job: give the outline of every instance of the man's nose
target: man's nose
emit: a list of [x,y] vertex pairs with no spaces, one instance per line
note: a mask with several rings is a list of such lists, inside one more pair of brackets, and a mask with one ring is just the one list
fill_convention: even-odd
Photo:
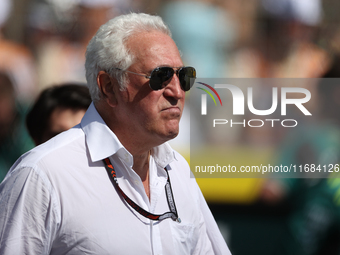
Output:
[[176,73],[175,73],[171,79],[170,83],[166,86],[164,92],[164,96],[171,97],[172,97],[178,100],[179,99],[180,99],[184,96],[185,92],[182,89],[180,83],[180,81]]

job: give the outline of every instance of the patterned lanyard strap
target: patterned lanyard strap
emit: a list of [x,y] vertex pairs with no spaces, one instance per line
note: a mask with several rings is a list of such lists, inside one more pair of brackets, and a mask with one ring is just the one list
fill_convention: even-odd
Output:
[[180,223],[181,221],[179,217],[178,216],[177,211],[174,200],[168,172],[166,168],[164,168],[167,174],[167,182],[165,186],[165,191],[167,198],[168,205],[170,209],[170,211],[160,215],[153,214],[147,211],[142,208],[128,197],[121,189],[118,184],[118,183],[115,170],[109,159],[110,158],[107,158],[103,160],[108,174],[112,182],[124,199],[133,209],[143,216],[152,220],[160,221],[167,218],[171,218],[171,219]]

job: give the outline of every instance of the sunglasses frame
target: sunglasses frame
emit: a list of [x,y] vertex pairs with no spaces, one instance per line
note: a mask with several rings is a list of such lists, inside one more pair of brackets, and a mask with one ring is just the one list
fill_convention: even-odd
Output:
[[[165,66],[163,67],[157,67],[151,71],[151,74],[149,75],[142,74],[126,70],[121,69],[116,67],[115,69],[120,71],[125,72],[131,73],[137,75],[142,76],[150,80],[149,85],[151,89],[156,91],[161,89],[165,87],[165,86],[163,87],[161,83],[160,87],[155,89],[154,86],[151,86],[151,82],[153,73],[156,71],[157,71],[162,68],[168,68],[173,70],[173,74],[172,75],[168,80],[164,81],[163,82],[163,83],[169,80],[173,77],[174,74],[176,74],[179,79],[180,79],[179,74],[181,70],[188,68],[192,68],[194,72],[195,76],[195,77],[190,77],[190,79],[192,78],[196,79],[196,71],[194,67],[189,66],[181,67],[173,67],[175,68]],[[184,85],[183,87],[182,83],[183,81],[180,80],[180,87],[181,85],[182,90],[187,91],[188,91],[191,89],[192,85],[189,85],[189,89],[186,90]],[[185,79],[184,82],[186,82]],[[176,69],[178,70],[175,70]],[[189,82],[190,84],[190,81]]]

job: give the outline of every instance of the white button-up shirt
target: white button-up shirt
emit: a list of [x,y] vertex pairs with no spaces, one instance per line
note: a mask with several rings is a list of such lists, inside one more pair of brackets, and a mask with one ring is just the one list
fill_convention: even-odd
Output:
[[[179,254],[231,254],[220,232],[194,178],[190,178],[190,168],[184,159],[167,144],[153,148],[150,159],[150,200],[146,194],[141,179],[132,168],[133,164],[133,157],[119,141],[115,135],[106,125],[92,104],[79,125],[57,136],[22,156],[11,169],[0,186],[0,254],[94,254],[98,255],[111,254]],[[144,217],[131,208],[116,190],[109,178],[102,160],[108,156],[116,170],[119,185],[126,195],[148,212],[162,214],[169,211],[165,190],[167,176],[164,167],[168,169],[174,198],[181,224],[169,218],[159,222]]]

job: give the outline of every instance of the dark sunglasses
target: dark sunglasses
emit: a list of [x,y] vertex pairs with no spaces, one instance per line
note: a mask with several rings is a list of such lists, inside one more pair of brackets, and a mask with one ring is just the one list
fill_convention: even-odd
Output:
[[192,87],[194,83],[194,79],[196,78],[196,72],[195,68],[191,67],[185,67],[175,68],[176,70],[175,69],[171,67],[158,67],[151,71],[150,76],[133,72],[131,71],[125,71],[119,68],[116,68],[116,69],[145,77],[145,78],[150,79],[149,85],[152,90],[159,90],[165,87],[172,78],[175,73],[178,76],[182,90],[187,91],[189,91],[191,87]]

